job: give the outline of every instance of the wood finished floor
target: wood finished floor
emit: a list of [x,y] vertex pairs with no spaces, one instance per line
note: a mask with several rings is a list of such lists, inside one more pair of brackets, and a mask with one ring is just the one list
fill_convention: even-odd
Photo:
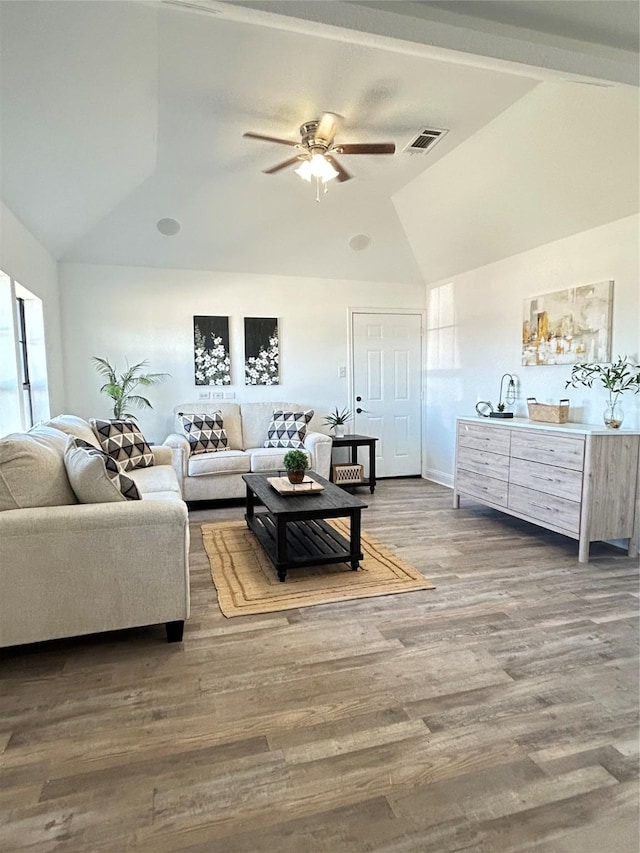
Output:
[[594,545],[589,565],[577,564],[577,543],[463,500],[462,510],[452,511],[450,490],[418,480],[381,482],[363,515],[363,527],[427,574],[438,589],[265,615],[225,619],[218,610],[200,535],[201,522],[242,517],[241,507],[192,511],[192,612],[182,645],[166,645],[162,626],[0,651],[0,850],[119,853],[129,850],[204,853],[359,853],[366,850],[393,853],[508,853],[638,853],[638,563],[608,545]]

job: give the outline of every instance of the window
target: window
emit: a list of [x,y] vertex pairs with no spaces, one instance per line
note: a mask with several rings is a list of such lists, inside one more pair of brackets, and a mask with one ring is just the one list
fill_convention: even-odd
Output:
[[19,360],[23,394],[23,411],[26,418],[27,427],[33,426],[33,409],[31,387],[29,376],[29,363],[27,341],[27,334],[25,316],[25,302],[23,297],[16,297],[17,317],[17,332],[19,348]]
[[29,428],[36,423],[49,417],[49,402],[44,335],[43,308],[41,300],[9,276],[0,271],[0,435]]

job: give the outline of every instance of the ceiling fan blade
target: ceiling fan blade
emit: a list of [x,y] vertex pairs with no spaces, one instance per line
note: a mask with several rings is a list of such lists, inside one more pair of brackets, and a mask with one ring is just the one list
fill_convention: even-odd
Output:
[[394,143],[357,143],[353,144],[340,144],[336,147],[340,149],[340,154],[395,154],[396,147]]
[[330,164],[338,173],[336,180],[339,182],[344,182],[352,178],[352,177],[333,156],[329,155],[325,155],[325,158]]
[[296,156],[280,163],[275,166],[263,171],[266,174],[273,174],[298,162],[300,158]]
[[332,142],[337,130],[338,122],[340,117],[336,113],[325,112],[320,119],[315,135],[321,139],[326,140],[330,143]]
[[289,140],[274,137],[251,132],[244,132],[243,137],[265,141],[292,146],[296,146],[297,142]]

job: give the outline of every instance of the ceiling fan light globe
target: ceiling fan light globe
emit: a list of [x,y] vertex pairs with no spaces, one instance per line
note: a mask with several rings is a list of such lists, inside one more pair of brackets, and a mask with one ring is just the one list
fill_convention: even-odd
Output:
[[338,173],[322,154],[314,154],[310,160],[311,175],[321,179],[325,183],[338,176]]
[[312,177],[311,162],[305,159],[295,171],[300,177],[310,183]]

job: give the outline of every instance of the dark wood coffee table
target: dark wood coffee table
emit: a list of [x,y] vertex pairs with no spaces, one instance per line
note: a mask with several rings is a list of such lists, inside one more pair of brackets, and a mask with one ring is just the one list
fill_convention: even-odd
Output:
[[[353,570],[357,570],[363,555],[361,551],[361,511],[368,505],[311,471],[306,474],[325,487],[323,491],[297,495],[280,495],[267,480],[279,476],[280,472],[242,475],[246,485],[247,504],[245,518],[248,526],[256,536],[276,568],[279,580],[284,583],[288,569],[309,565],[349,562]],[[346,539],[324,520],[347,516],[350,521],[350,538]],[[264,507],[264,511],[254,512],[258,500]]]

